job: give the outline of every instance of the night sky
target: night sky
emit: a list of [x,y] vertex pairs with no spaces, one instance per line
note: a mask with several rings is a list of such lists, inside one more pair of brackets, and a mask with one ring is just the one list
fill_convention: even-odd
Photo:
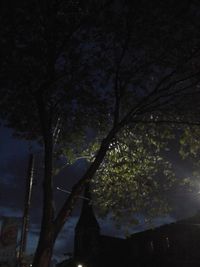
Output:
[[[13,137],[13,131],[10,129],[1,127],[0,158],[0,215],[22,217],[26,174],[28,162],[29,148],[30,143],[26,141],[20,140]],[[42,175],[41,154],[36,146],[33,150],[36,154],[35,179],[35,183],[33,190],[30,221],[31,221],[27,247],[28,253],[33,253],[36,245],[39,232],[39,225],[41,213],[41,182]],[[180,218],[189,216],[195,213],[199,209],[200,199],[200,195],[188,194],[182,195],[173,194],[172,196],[173,209],[171,214],[165,218],[158,218],[154,221],[154,225],[159,225],[165,223],[171,222]],[[57,241],[55,249],[54,256],[59,260],[63,259],[63,254],[67,252],[73,252],[73,241],[74,227],[77,221],[79,215],[81,204],[81,200],[80,200],[70,220],[66,224]],[[70,191],[72,184],[77,181],[83,169],[83,165],[81,160],[72,166],[69,166],[58,175],[55,180],[55,196],[57,200],[56,204],[57,208],[65,200],[66,194],[56,190],[57,185]],[[101,227],[102,233],[115,236],[124,237],[125,235],[125,230],[123,227],[120,229],[116,228],[113,222],[112,222],[108,218],[99,220]],[[145,229],[148,225],[142,224],[134,226],[128,231],[131,233]],[[188,172],[187,168],[177,164],[177,172],[181,173]]]

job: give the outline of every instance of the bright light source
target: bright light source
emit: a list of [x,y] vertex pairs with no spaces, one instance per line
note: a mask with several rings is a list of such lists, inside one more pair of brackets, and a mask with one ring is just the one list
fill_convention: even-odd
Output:
[[83,267],[83,265],[82,264],[78,264],[78,266],[76,267]]

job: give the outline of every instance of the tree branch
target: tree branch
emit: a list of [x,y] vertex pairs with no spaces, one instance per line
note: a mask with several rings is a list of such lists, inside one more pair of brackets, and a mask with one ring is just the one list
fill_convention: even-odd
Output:
[[91,179],[95,174],[96,172],[103,160],[109,147],[110,143],[114,137],[116,133],[116,129],[114,128],[113,128],[102,142],[99,151],[98,151],[95,159],[82,177],[74,186],[71,191],[71,193],[65,202],[63,206],[57,216],[54,222],[55,230],[55,240],[60,230],[71,213],[74,205],[75,203],[82,191],[86,182],[91,180]]
[[159,120],[155,121],[151,120],[133,120],[132,122],[136,123],[149,124],[171,124],[184,125],[199,126],[200,126],[200,122],[192,122],[185,120]]

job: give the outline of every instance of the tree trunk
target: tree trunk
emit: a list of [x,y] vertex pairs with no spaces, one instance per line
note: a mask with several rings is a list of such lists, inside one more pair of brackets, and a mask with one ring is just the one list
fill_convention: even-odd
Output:
[[49,267],[52,255],[54,244],[54,235],[52,229],[50,229],[46,228],[45,231],[42,232],[42,236],[40,236],[40,238],[37,249],[35,254],[33,263],[33,267]]
[[61,209],[61,210],[54,221],[54,215],[52,201],[53,201],[52,178],[52,148],[50,144],[49,146],[48,138],[46,139],[45,148],[45,167],[44,188],[43,186],[44,194],[44,198],[43,215],[40,236],[38,246],[35,254],[33,263],[33,267],[49,267],[55,241],[59,233],[67,219],[71,215],[72,209],[78,196],[81,192],[86,181],[90,179],[95,175],[96,171],[103,160],[109,147],[109,145],[113,138],[117,130],[112,129],[106,138],[102,141],[101,146],[96,156],[95,160],[77,184],[73,187],[72,192]]
[[113,128],[102,142],[99,150],[94,161],[87,170],[80,180],[73,186],[71,194],[69,195],[57,216],[54,222],[55,230],[55,237],[56,239],[58,235],[67,220],[71,214],[73,209],[74,205],[82,191],[86,182],[91,180],[94,176],[99,167],[104,159],[107,151],[111,142],[115,135],[118,129],[114,128]]
[[41,226],[41,230],[38,244],[34,258],[33,265],[33,267],[49,267],[53,249],[54,243],[54,227],[53,223],[54,219],[54,213],[53,196],[52,173],[52,143],[50,138],[45,144],[45,168],[44,172],[43,193],[43,213]]
[[45,123],[45,119],[49,117],[45,114],[44,110],[40,110],[40,115],[43,126],[44,148],[44,169],[43,192],[43,203],[42,218],[41,227],[38,245],[34,257],[33,263],[33,267],[49,267],[55,241],[54,236],[54,208],[53,185],[52,175],[53,159],[53,143],[51,129],[51,123]]

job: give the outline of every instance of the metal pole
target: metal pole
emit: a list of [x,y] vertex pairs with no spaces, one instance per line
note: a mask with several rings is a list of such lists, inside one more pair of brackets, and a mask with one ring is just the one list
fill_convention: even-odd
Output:
[[28,170],[27,175],[25,196],[24,205],[23,220],[22,225],[21,236],[19,252],[19,265],[21,266],[23,265],[24,255],[24,254],[26,250],[27,237],[29,224],[29,213],[31,201],[32,188],[33,182],[34,163],[34,158],[33,154],[30,154],[29,159]]

